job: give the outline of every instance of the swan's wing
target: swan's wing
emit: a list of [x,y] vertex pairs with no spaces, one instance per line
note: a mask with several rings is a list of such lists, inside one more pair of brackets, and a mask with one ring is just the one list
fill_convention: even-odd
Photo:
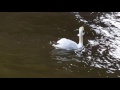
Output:
[[70,50],[79,48],[77,47],[77,43],[69,39],[63,38],[57,41],[58,44],[54,45],[56,44],[52,45],[56,48]]

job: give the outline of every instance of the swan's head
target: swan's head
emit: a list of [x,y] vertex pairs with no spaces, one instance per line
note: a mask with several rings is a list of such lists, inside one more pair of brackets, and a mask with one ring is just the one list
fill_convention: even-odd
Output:
[[79,32],[83,32],[84,31],[84,27],[82,25],[79,29]]
[[82,25],[79,29],[79,34],[76,36],[80,36],[81,34],[84,35],[83,30],[84,32],[84,27]]

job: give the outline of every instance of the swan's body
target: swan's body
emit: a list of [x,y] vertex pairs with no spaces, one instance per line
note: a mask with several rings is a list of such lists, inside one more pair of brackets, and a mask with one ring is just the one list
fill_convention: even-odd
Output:
[[62,37],[59,41],[58,39],[56,46],[55,44],[51,45],[53,46],[57,49],[61,49],[72,50],[80,49],[83,45],[83,37],[82,33],[84,29],[83,25],[82,27],[79,28],[79,35],[78,33],[79,39],[79,43],[78,44],[75,42],[69,39],[63,38]]

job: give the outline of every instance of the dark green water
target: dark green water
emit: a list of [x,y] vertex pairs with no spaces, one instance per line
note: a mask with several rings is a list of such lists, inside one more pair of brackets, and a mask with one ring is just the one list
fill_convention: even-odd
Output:
[[[71,13],[73,12],[4,12],[0,14],[0,77],[24,77],[28,77],[52,78],[56,77],[60,78],[64,77],[69,78],[98,77],[120,77],[120,56],[119,52],[120,40],[120,29],[119,24],[120,26],[119,19],[120,15],[119,12],[115,13],[107,13],[77,12]],[[60,38],[64,38],[62,37],[68,38],[78,43],[78,39],[77,35],[78,33],[77,29],[81,26],[85,26],[84,43],[85,49],[82,53],[78,55],[73,52],[67,52],[59,50],[55,50],[51,43],[56,41]]]

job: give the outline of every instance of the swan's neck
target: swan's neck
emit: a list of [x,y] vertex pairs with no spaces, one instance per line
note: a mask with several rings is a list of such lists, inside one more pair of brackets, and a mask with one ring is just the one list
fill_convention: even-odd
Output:
[[83,30],[79,30],[79,41],[78,45],[83,45],[83,35],[82,34]]

